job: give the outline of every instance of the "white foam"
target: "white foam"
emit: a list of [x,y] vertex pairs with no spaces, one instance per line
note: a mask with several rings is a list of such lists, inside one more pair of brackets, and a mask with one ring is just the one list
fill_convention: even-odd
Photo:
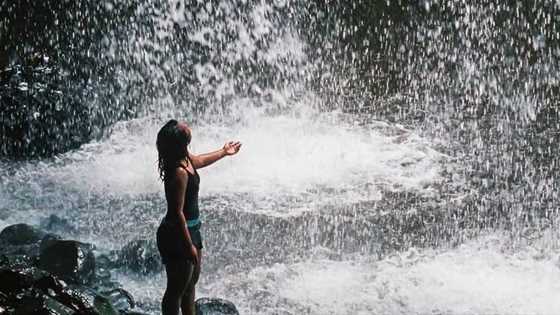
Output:
[[421,251],[411,250],[380,261],[370,261],[366,258],[353,257],[346,261],[335,261],[320,259],[289,265],[282,264],[254,269],[247,275],[234,275],[213,286],[211,293],[246,303],[241,307],[248,313],[254,312],[257,307],[269,314],[277,313],[281,309],[286,309],[287,313],[303,310],[310,314],[518,314],[555,314],[560,308],[560,273],[557,250],[546,257],[530,254],[532,250],[527,248],[515,253],[505,253],[501,247],[503,235],[496,234],[490,237],[472,241],[452,250],[431,250]]
[[[309,100],[303,100],[290,110],[269,115],[270,106],[241,103],[236,122],[229,124],[200,122],[192,127],[194,133],[190,151],[198,154],[219,149],[227,140],[240,140],[243,144],[241,151],[237,156],[227,158],[199,172],[202,178],[201,196],[215,195],[230,196],[241,194],[246,198],[263,201],[256,207],[263,209],[273,207],[269,202],[298,197],[301,202],[293,205],[294,211],[299,207],[309,208],[309,203],[317,204],[381,199],[381,189],[398,190],[417,190],[421,193],[430,193],[424,187],[439,180],[439,162],[442,156],[430,148],[429,143],[412,131],[385,124],[362,126],[356,125],[351,121],[352,116],[339,113],[321,113],[314,110]],[[116,196],[135,196],[162,192],[162,185],[158,178],[155,141],[158,129],[166,120],[145,118],[116,124],[107,140],[83,145],[79,150],[61,156],[53,161],[30,164],[22,168],[8,184],[23,193],[44,197],[48,195],[71,191],[85,194],[92,193]],[[399,137],[387,133],[387,129],[399,130]]]

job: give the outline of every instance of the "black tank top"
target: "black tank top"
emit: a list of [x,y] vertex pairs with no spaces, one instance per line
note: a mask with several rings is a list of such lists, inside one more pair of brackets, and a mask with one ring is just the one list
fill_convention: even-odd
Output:
[[[183,213],[186,220],[194,220],[199,218],[199,212],[198,199],[200,179],[199,175],[194,167],[194,175],[188,170],[184,167],[183,167],[188,174],[187,188],[186,189],[183,209]],[[177,221],[177,216],[168,212],[166,216],[166,220],[173,222]],[[188,161],[192,166],[192,162]],[[166,190],[166,196],[167,194],[167,188]]]
[[185,167],[185,170],[188,174],[188,179],[187,188],[185,194],[185,199],[184,203],[183,212],[186,220],[193,220],[199,218],[199,212],[198,199],[200,179],[199,175],[193,166],[194,174],[191,174]]

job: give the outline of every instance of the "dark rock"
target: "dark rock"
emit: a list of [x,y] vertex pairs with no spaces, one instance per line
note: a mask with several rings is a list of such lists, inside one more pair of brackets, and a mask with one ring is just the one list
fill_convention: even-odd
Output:
[[31,287],[33,283],[33,279],[28,275],[20,271],[5,269],[0,270],[0,292],[9,295],[14,294],[23,290]]
[[112,298],[116,297],[116,295],[112,297],[108,297],[102,294],[100,294],[95,290],[86,286],[76,285],[70,285],[64,289],[62,297],[65,299],[64,301],[57,297],[58,300],[67,305],[72,305],[73,308],[77,310],[77,314],[83,315],[90,314],[118,314],[112,303]]
[[116,309],[120,311],[126,311],[131,309],[135,307],[135,303],[134,299],[130,293],[125,290],[121,288],[118,288],[107,292],[103,292],[102,295],[106,297],[113,306]]
[[15,308],[15,314],[18,315],[43,315],[41,314],[50,315],[56,314],[61,315],[71,315],[75,313],[75,311],[45,294],[34,290],[32,290],[25,293],[18,298],[17,305]]
[[51,275],[47,275],[45,276],[40,278],[33,283],[34,287],[42,291],[47,294],[52,295],[58,294],[62,293],[66,286],[66,284],[55,277]]
[[12,245],[3,245],[0,252],[3,256],[8,257],[21,257],[27,259],[31,263],[35,261],[39,254],[40,246],[37,242],[37,244]]
[[47,272],[34,267],[28,267],[30,268],[16,269],[0,269],[0,291],[9,297],[17,297],[23,292],[31,289],[35,290],[44,291],[44,293],[53,292],[60,292],[64,286],[61,282],[55,279],[48,280],[48,278],[53,278]]
[[17,224],[6,227],[0,233],[0,243],[12,245],[24,245],[33,244],[37,243],[42,240],[46,233],[38,229],[26,224]]
[[40,245],[39,246],[39,250],[41,251],[45,249],[52,244],[52,241],[60,240],[61,238],[60,236],[53,234],[49,234],[51,233],[47,234],[46,234],[41,241]]
[[0,269],[23,269],[32,267],[36,264],[36,260],[34,257],[30,257],[26,255],[8,255],[4,254],[0,256]]
[[91,303],[81,295],[75,294],[75,290],[70,289],[65,283],[54,276],[46,274],[48,275],[44,275],[34,282],[33,288],[39,290],[67,308],[74,310],[79,314],[89,314],[93,308],[93,299],[91,299]]
[[1,292],[0,293],[0,314],[11,314],[12,311],[9,306],[10,305],[9,301],[8,296]]
[[157,247],[154,241],[141,239],[142,240],[136,240],[129,243],[123,247],[118,256],[117,265],[121,266],[125,266],[132,271],[144,274],[148,274],[161,271],[163,267]]
[[77,285],[69,285],[64,291],[75,304],[81,309],[94,309],[94,305],[95,297],[97,296],[97,292],[91,288],[83,286]]
[[58,235],[46,233],[32,226],[25,224],[16,224],[6,227],[0,234],[0,266],[14,268],[23,268],[33,266],[37,264],[39,254],[44,242],[49,240],[61,238]]
[[70,283],[85,284],[93,280],[95,273],[95,258],[92,251],[92,245],[70,240],[50,240],[40,252],[39,267],[53,274]]
[[229,301],[223,299],[215,298],[200,298],[195,302],[196,308],[196,315],[240,315],[233,303]]
[[95,310],[101,315],[119,315],[118,311],[113,307],[109,299],[108,298],[103,296],[97,295],[94,300],[94,302]]
[[74,309],[67,306],[57,300],[50,297],[46,295],[44,295],[45,305],[51,313],[52,315],[53,311],[56,314],[64,315],[65,314],[72,315],[76,313]]

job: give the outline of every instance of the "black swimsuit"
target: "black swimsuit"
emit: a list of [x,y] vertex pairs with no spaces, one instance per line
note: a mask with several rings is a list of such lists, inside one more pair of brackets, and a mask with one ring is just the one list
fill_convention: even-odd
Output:
[[[186,245],[181,227],[177,215],[168,212],[163,219],[157,231],[157,245],[164,264],[171,260],[178,260],[187,259],[190,255],[187,251],[188,249]],[[184,202],[183,213],[187,222],[188,229],[192,242],[199,250],[203,248],[202,239],[200,231],[201,223],[199,219],[199,215],[198,198],[200,179],[199,175],[196,170],[193,175],[185,168],[188,174],[188,179]]]

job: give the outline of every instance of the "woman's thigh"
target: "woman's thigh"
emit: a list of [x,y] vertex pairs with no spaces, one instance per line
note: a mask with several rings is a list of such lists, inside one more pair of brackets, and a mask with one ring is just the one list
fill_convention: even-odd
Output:
[[191,281],[193,284],[193,285],[197,283],[200,275],[201,269],[202,251],[202,249],[198,249],[198,259],[197,263],[194,267],[193,275]]
[[[198,249],[198,259],[197,263],[194,267],[193,273],[188,286],[187,291],[191,290],[195,286],[198,281],[200,275],[201,269],[202,250],[200,249]],[[187,294],[188,294],[188,292],[184,292]]]
[[176,261],[170,261],[165,264],[165,266],[167,277],[167,290],[172,291],[180,295],[184,292],[188,284],[191,282],[194,275],[193,271],[194,271],[193,265],[191,262],[184,260],[178,260]]

